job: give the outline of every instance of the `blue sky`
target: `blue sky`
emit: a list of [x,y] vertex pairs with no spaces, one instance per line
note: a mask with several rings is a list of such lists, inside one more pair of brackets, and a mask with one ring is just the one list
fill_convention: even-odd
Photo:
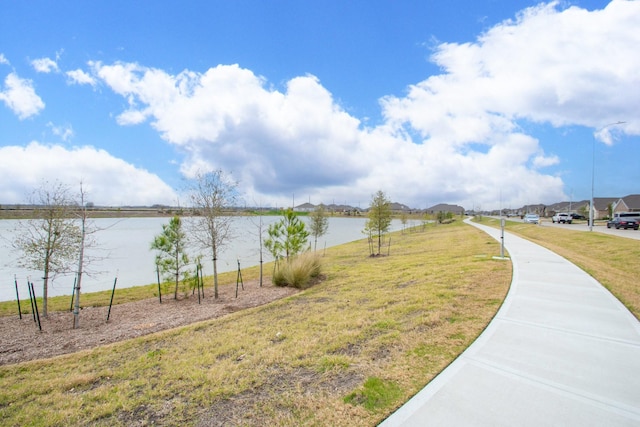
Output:
[[186,204],[180,188],[199,171],[221,169],[236,179],[248,205],[282,206],[305,201],[367,206],[373,192],[383,189],[392,200],[420,209],[442,202],[485,209],[590,198],[592,168],[595,164],[595,196],[614,197],[640,193],[640,31],[640,1],[585,1],[541,3],[534,1],[244,1],[71,1],[1,2],[0,10],[0,203],[22,203],[43,180],[58,180],[78,189],[81,180],[90,200],[101,205]]

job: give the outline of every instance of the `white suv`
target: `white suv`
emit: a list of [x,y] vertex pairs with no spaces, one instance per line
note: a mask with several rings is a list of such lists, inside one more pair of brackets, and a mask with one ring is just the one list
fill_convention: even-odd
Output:
[[552,217],[552,222],[555,223],[566,223],[571,224],[572,222],[572,218],[570,214],[566,213],[558,213]]

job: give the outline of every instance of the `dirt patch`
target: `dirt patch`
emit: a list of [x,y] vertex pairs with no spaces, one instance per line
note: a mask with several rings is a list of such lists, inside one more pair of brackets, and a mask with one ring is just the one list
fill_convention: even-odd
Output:
[[[354,372],[342,372],[329,375],[324,375],[312,370],[304,368],[296,368],[292,372],[282,373],[276,370],[269,375],[270,380],[265,384],[227,399],[220,399],[207,408],[201,411],[195,424],[198,427],[219,427],[231,425],[256,426],[273,425],[274,411],[285,418],[290,414],[288,406],[278,403],[283,399],[287,400],[289,395],[303,393],[309,396],[328,395],[343,395],[352,390],[364,382],[364,376]],[[269,408],[268,412],[263,411],[262,408]]]
[[21,320],[17,315],[0,317],[0,365],[11,364],[66,354],[189,324],[218,317],[244,309],[261,305],[297,293],[297,289],[286,287],[276,287],[266,281],[261,288],[256,280],[244,283],[244,290],[240,290],[237,299],[235,295],[235,286],[230,285],[220,286],[218,299],[213,298],[213,291],[209,289],[199,304],[197,295],[184,299],[163,298],[162,304],[155,298],[113,306],[107,323],[108,307],[87,307],[81,310],[79,329],[73,329],[73,314],[69,312],[51,312],[47,318],[41,318],[42,331],[39,330],[31,314],[23,314]]

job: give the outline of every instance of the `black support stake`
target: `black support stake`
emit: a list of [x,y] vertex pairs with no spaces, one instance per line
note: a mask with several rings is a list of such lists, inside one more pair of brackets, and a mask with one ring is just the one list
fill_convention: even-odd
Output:
[[236,285],[236,299],[238,296],[238,284],[241,284],[242,286],[243,291],[244,289],[242,277],[240,263],[239,258],[237,261],[238,267],[238,271]]
[[70,310],[69,310],[70,312],[73,311],[74,300],[76,291],[76,285],[77,277],[74,277],[74,282],[71,297]]
[[161,289],[160,279],[159,268],[158,264],[156,264],[157,277],[158,289],[159,303],[162,304]]
[[202,292],[202,298],[204,298],[205,297],[204,290],[203,270],[203,269],[201,265],[200,266],[199,281]]
[[111,296],[109,308],[107,317],[106,322],[108,322],[110,317],[110,314],[112,306],[114,295],[116,287],[117,279],[117,275],[114,280],[114,282]]
[[19,293],[18,288],[17,278],[14,274],[14,278],[16,294],[18,308],[19,314],[19,318],[22,319],[21,310]]
[[34,323],[37,323],[35,315],[34,300],[34,296],[32,292],[32,289],[31,284],[28,279],[27,282],[27,284],[31,306],[31,310],[33,318]]
[[200,284],[200,266],[198,263],[196,266],[196,271],[195,284],[197,288],[198,294],[198,301],[199,305],[201,303]]
[[35,312],[37,320],[38,327],[40,331],[42,331],[40,319],[38,310],[37,301],[35,295],[35,291],[33,287],[33,283],[30,284],[32,290],[34,306],[35,306]]

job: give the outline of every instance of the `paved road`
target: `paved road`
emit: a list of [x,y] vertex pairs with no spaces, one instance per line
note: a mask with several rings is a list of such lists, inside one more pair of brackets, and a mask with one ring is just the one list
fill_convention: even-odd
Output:
[[[570,262],[548,250],[509,233],[505,233],[505,244],[513,263],[513,279],[509,293],[497,315],[480,337],[458,358],[419,393],[382,423],[383,427],[412,426],[640,426],[640,323],[620,302],[595,280]],[[492,228],[473,224],[498,240],[500,231]]]
[[[617,230],[614,228],[609,229],[604,225],[597,225],[593,227],[593,232],[601,233],[639,240],[640,240],[640,230],[626,229],[628,230],[622,229]],[[555,227],[564,228],[581,231],[589,231],[589,226],[585,223],[559,224],[543,221],[540,226],[551,227]]]

